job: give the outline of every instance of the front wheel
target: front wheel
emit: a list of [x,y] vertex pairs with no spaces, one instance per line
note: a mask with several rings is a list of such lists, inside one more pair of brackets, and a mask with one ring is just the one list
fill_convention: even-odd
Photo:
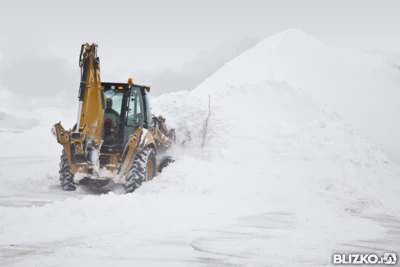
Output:
[[131,167],[126,176],[125,190],[129,193],[134,191],[141,186],[143,182],[152,180],[155,175],[156,177],[156,158],[154,148],[146,147],[141,151],[136,154],[134,161]]
[[59,167],[60,167],[59,172],[60,176],[59,178],[61,186],[64,191],[75,191],[76,189],[76,185],[73,180],[74,176],[74,175],[68,161],[67,156],[64,149],[62,151],[62,155],[61,155]]

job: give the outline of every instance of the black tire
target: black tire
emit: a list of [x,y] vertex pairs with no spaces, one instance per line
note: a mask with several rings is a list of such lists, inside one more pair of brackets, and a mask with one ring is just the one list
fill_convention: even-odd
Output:
[[160,161],[158,168],[158,172],[161,173],[163,169],[169,165],[169,164],[174,162],[174,159],[170,156],[164,156]]
[[70,166],[64,149],[63,149],[61,157],[59,166],[60,168],[59,172],[60,176],[59,178],[61,186],[64,191],[75,191],[76,189],[76,185],[74,181],[73,180],[74,174],[73,174]]
[[[154,149],[146,146],[143,150],[136,154],[134,161],[131,167],[126,176],[126,181],[125,188],[126,192],[130,193],[133,192],[142,185],[142,183],[152,179],[156,174],[156,158]],[[152,169],[153,177],[147,177],[147,167],[150,160],[152,164]]]

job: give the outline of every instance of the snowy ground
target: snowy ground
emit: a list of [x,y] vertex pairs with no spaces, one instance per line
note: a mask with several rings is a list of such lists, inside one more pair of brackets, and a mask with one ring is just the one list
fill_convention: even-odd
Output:
[[[400,251],[400,169],[381,149],[365,140],[361,134],[309,93],[286,82],[272,80],[267,77],[230,85],[207,82],[192,92],[180,92],[163,95],[153,100],[153,112],[166,116],[168,124],[175,127],[182,145],[171,151],[177,161],[154,180],[145,184],[133,194],[123,194],[118,190],[105,194],[94,194],[81,188],[76,192],[61,192],[58,183],[58,160],[61,148],[49,131],[53,121],[46,119],[43,126],[21,133],[1,132],[0,137],[2,148],[0,152],[0,178],[3,183],[0,189],[0,265],[5,266],[133,266],[315,266],[330,266],[333,252],[375,252]],[[208,112],[208,89],[211,94],[211,114],[206,133],[203,128]],[[205,84],[210,86],[206,91]]]

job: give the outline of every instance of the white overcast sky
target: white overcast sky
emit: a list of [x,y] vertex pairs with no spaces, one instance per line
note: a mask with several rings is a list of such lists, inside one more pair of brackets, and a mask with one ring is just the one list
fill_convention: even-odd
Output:
[[258,1],[207,0],[197,1],[181,0],[159,1],[144,0],[136,1],[121,0],[105,1],[93,0],[50,1],[38,0],[34,1],[2,0],[0,10],[0,29],[3,35],[12,37],[16,40],[26,41],[29,37],[37,42],[43,41],[42,45],[48,45],[51,50],[58,54],[63,53],[66,57],[76,56],[80,44],[86,41],[99,43],[102,50],[112,53],[116,60],[128,56],[134,64],[146,69],[165,66],[180,67],[186,60],[195,58],[201,50],[216,48],[222,41],[234,37],[265,37],[288,28],[299,28],[308,34],[316,37],[327,43],[352,45],[396,51],[400,51],[400,1],[370,1],[366,0],[340,1],[312,1],[308,0],[296,1],[270,1],[266,0]]
[[[165,84],[169,88],[158,89],[162,91],[172,91],[175,83],[182,82],[177,87],[189,90],[229,60],[259,40],[289,28],[298,28],[328,44],[342,46],[400,52],[400,1],[396,0],[379,1],[361,0],[346,1],[294,0],[290,1],[248,0],[243,1],[223,0],[204,0],[200,1],[180,0],[161,1],[145,0],[115,0],[111,1],[101,0],[68,1],[42,0],[2,0],[0,4],[0,54],[6,66],[27,54],[44,55],[55,55],[64,59],[78,77],[79,72],[77,64],[80,45],[85,42],[95,42],[99,44],[99,55],[101,59],[103,80],[118,80],[130,76],[144,84]],[[256,38],[243,44],[245,38]],[[221,51],[225,51],[225,55],[221,55]]]

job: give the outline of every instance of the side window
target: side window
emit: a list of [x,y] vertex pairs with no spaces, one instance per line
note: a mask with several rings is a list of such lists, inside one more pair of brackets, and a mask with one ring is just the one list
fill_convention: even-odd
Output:
[[150,102],[148,94],[147,93],[145,94],[146,108],[147,119],[148,127],[151,128],[152,128],[152,117]]
[[143,121],[143,108],[142,100],[139,89],[137,88],[132,88],[131,95],[129,101],[130,101],[129,106],[127,122],[128,127],[129,126],[138,126],[142,125]]

